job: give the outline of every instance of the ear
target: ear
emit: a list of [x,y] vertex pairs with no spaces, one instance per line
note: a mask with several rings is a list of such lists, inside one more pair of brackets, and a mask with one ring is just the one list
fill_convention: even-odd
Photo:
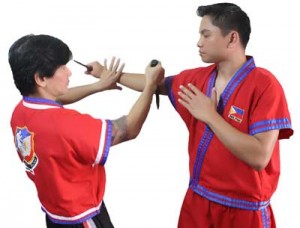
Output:
[[227,35],[228,37],[228,43],[227,47],[230,48],[236,45],[237,43],[238,45],[239,40],[239,36],[238,32],[234,31],[232,31]]
[[46,85],[46,79],[45,81],[43,76],[42,78],[39,74],[40,73],[35,73],[34,76],[35,81],[38,87],[45,87]]

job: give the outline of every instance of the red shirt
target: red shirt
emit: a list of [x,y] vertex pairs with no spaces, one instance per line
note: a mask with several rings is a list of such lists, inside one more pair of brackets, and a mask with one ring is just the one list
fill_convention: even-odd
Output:
[[[276,189],[280,172],[279,147],[279,140],[276,144],[270,161],[266,168],[261,171],[257,171],[233,155],[214,134],[206,124],[194,118],[182,105],[178,103],[178,93],[180,84],[185,86],[189,83],[192,83],[205,94],[210,97],[217,76],[216,65],[209,65],[211,66],[183,71],[178,75],[166,78],[166,86],[170,100],[177,111],[184,121],[189,131],[189,143],[188,147],[189,153],[190,187],[193,191],[206,198],[212,201],[228,206],[251,210],[255,210],[268,205],[271,196]],[[251,135],[275,129],[279,129],[279,139],[288,138],[293,134],[290,117],[283,89],[277,80],[269,71],[255,66],[253,58],[249,58],[242,68],[235,74],[228,84],[221,96],[217,109],[220,115],[229,123],[240,131]]]
[[81,114],[76,111],[64,108],[59,104],[50,100],[25,97],[16,107],[12,115],[11,124],[16,146],[20,159],[24,162],[28,177],[34,182],[42,208],[54,222],[69,224],[81,222],[97,214],[101,205],[105,189],[105,171],[104,166],[109,150],[111,142],[111,122],[99,119],[95,119],[88,115]]

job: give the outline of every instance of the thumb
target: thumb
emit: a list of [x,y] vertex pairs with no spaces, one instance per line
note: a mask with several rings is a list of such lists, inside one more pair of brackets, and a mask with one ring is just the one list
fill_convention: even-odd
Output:
[[213,87],[212,90],[211,95],[211,99],[213,103],[213,105],[216,109],[217,105],[217,93],[215,87]]

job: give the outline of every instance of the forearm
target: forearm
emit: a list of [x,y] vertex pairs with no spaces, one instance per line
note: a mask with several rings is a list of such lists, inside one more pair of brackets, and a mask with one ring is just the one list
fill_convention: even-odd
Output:
[[[145,84],[145,75],[143,74],[125,73],[124,72],[120,78],[119,83],[129,88],[140,92],[143,91]],[[157,87],[160,89],[158,90],[161,95],[167,95],[167,93],[164,85],[164,81],[162,81]]]
[[68,104],[70,104],[78,101],[88,96],[97,92],[104,90],[105,89],[98,86],[97,87],[97,83],[99,84],[99,82],[96,83],[94,83],[86,85],[79,86],[71,88],[69,88],[67,93],[57,98],[57,101],[65,105]]
[[131,89],[142,92],[145,86],[145,75],[143,74],[125,73],[124,72],[120,78],[119,83]]
[[[211,129],[215,134],[216,136],[224,145],[231,153],[239,159],[243,161],[256,170],[260,170],[264,168],[269,162],[270,158],[272,154],[278,132],[272,135],[273,139],[268,141],[266,140],[264,141],[259,138],[244,133],[240,131],[232,126],[227,122],[216,112],[211,120],[208,124]],[[265,133],[270,134],[271,133]]]
[[145,88],[138,99],[132,107],[128,115],[127,116],[128,134],[128,138],[131,139],[136,138],[139,133],[147,117],[151,104],[154,92],[156,88],[156,86],[152,85],[150,86],[146,86]]
[[140,131],[147,117],[150,107],[152,100],[153,91],[156,89],[152,87],[146,87],[138,99],[132,107],[128,115],[113,121],[112,145],[112,146],[123,142],[126,141],[136,138]]
[[164,74],[164,69],[162,68],[160,62],[155,66],[148,65],[145,71],[143,91],[139,97],[130,110],[129,114],[117,120],[113,121],[112,136],[112,145],[115,145],[124,141],[130,140],[136,138],[140,131],[147,117],[151,104],[153,96],[157,87],[157,84],[163,80]]

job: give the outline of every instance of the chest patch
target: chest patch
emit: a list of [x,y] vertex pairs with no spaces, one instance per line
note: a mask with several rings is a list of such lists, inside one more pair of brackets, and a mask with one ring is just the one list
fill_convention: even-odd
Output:
[[244,110],[236,106],[232,105],[229,112],[228,117],[233,120],[239,123],[241,123],[243,119],[244,111]]

